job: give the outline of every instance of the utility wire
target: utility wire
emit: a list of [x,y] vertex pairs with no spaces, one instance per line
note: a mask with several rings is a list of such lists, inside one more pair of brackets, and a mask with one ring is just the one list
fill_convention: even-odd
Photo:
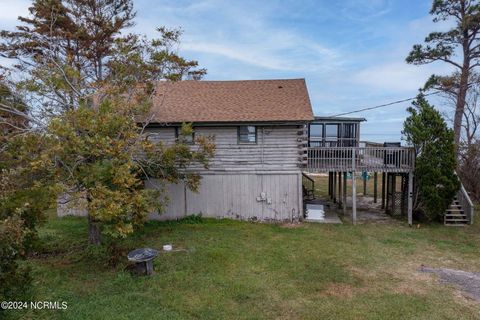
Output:
[[[372,110],[389,106],[409,101],[415,100],[418,97],[411,97],[413,98],[409,98],[395,101],[388,103],[383,104],[370,107],[364,107],[364,108],[348,112],[332,115],[328,117],[338,117],[355,113]],[[431,93],[425,94],[422,95],[424,96],[428,96],[437,94],[442,92],[444,91],[436,91]]]

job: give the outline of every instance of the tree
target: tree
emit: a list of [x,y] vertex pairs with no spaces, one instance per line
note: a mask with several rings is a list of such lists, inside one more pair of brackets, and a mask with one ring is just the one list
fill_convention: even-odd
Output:
[[[23,93],[30,108],[26,113],[11,105],[1,110],[20,115],[29,121],[44,148],[39,152],[42,161],[33,162],[41,168],[54,168],[53,183],[67,191],[72,191],[74,196],[84,195],[88,199],[90,241],[98,245],[101,232],[114,238],[125,237],[144,221],[145,215],[154,205],[161,206],[166,200],[158,199],[164,183],[183,180],[193,190],[197,189],[200,178],[196,173],[185,170],[187,166],[197,162],[208,168],[208,160],[215,151],[210,137],[197,137],[195,148],[190,148],[182,139],[170,146],[153,144],[144,137],[143,130],[149,123],[148,111],[155,93],[155,81],[162,80],[177,81],[187,78],[200,79],[207,71],[197,68],[198,63],[181,57],[176,53],[182,30],[159,27],[160,38],[151,40],[142,35],[124,33],[125,29],[133,24],[134,12],[131,0],[34,0],[30,9],[31,17],[19,19],[24,24],[15,31],[1,31],[0,55],[15,60],[16,64],[9,71],[16,73],[10,80],[15,84],[15,89]],[[160,178],[158,190],[143,190],[143,179]],[[192,129],[186,125],[182,131],[187,132]]]
[[[434,16],[433,21],[436,22],[450,20],[455,21],[455,26],[447,32],[432,32],[425,39],[425,45],[418,44],[414,45],[412,50],[406,59],[407,63],[418,65],[426,64],[439,61],[447,63],[454,67],[459,75],[458,86],[450,88],[455,92],[456,100],[455,107],[454,126],[455,142],[458,147],[460,141],[462,120],[464,113],[467,92],[469,85],[470,74],[474,68],[480,65],[480,44],[479,40],[480,18],[480,4],[474,0],[434,0],[430,14]],[[459,60],[455,59],[456,54],[459,54]],[[442,80],[442,77],[436,77],[437,79]]]
[[22,100],[12,92],[11,88],[8,87],[5,83],[1,82],[1,76],[0,78],[0,150],[7,140],[10,135],[15,132],[22,131],[27,127],[27,119],[20,115],[8,111],[15,109],[25,114],[26,108]]
[[459,159],[458,172],[459,176],[462,178],[462,182],[465,188],[469,193],[471,197],[474,201],[480,201],[480,139],[476,139],[474,142],[461,150]]
[[421,93],[413,103],[413,106],[408,108],[409,116],[404,123],[404,128],[403,133],[406,137],[408,143],[414,147],[416,152],[414,201],[414,210],[419,214],[424,216],[430,220],[433,220],[443,213],[451,203],[459,188],[459,181],[455,174],[456,161],[454,139],[454,133],[448,126],[437,110],[427,102]]
[[[161,212],[166,201],[163,194],[165,182],[176,183],[183,180],[191,190],[197,190],[200,176],[194,172],[186,170],[192,163],[199,163],[208,169],[208,160],[213,156],[214,148],[211,137],[196,137],[195,149],[191,149],[184,138],[180,138],[178,142],[169,146],[151,141],[142,132],[143,128],[138,126],[136,119],[144,114],[143,105],[137,101],[138,97],[127,99],[120,94],[112,93],[105,97],[96,108],[81,106],[52,120],[46,134],[54,139],[48,157],[54,161],[58,182],[72,190],[77,190],[73,195],[86,197],[90,223],[89,238],[91,244],[100,244],[100,231],[111,238],[123,238],[132,233],[134,228],[142,225],[147,215],[156,208]],[[155,189],[144,189],[144,180],[156,179]],[[182,137],[191,133],[191,126],[185,125],[182,132]]]
[[[480,108],[478,104],[480,100],[480,75],[476,72],[471,71],[469,89],[466,96],[460,143],[457,147],[458,153],[458,161],[457,172],[462,182],[466,189],[475,200],[480,199]],[[425,89],[433,89],[440,90],[447,106],[455,109],[455,105],[460,74],[457,72],[450,76],[440,77],[432,76],[425,86]],[[449,122],[454,122],[447,111],[444,115]]]
[[[32,17],[19,17],[23,24],[14,31],[0,31],[0,55],[15,60],[14,72],[18,75],[23,75],[23,81],[17,81],[18,87],[24,90],[29,104],[36,107],[36,112],[44,116],[57,115],[64,111],[77,108],[84,101],[91,98],[101,88],[114,82],[124,82],[118,76],[125,76],[127,69],[137,64],[148,55],[150,60],[148,73],[145,67],[141,74],[130,70],[130,78],[141,84],[141,77],[154,76],[164,79],[177,80],[185,76],[200,77],[205,73],[205,69],[196,69],[198,62],[184,59],[175,52],[182,31],[176,29],[158,28],[160,38],[149,41],[145,37],[134,34],[125,34],[126,29],[134,24],[133,20],[135,16],[132,0],[34,0],[29,10]],[[126,65],[118,65],[123,61]]]
[[21,115],[4,111],[13,108],[27,112],[27,108],[20,97],[14,94],[6,84],[0,83],[0,114],[1,118],[0,127],[2,134],[0,138],[0,284],[0,301],[26,299],[31,280],[29,269],[19,266],[18,260],[25,258],[35,245],[37,238],[36,226],[44,219],[44,211],[49,208],[52,203],[52,194],[51,184],[47,184],[53,178],[51,167],[45,165],[45,159],[41,154],[44,149],[44,142],[36,132],[29,130],[29,123]]

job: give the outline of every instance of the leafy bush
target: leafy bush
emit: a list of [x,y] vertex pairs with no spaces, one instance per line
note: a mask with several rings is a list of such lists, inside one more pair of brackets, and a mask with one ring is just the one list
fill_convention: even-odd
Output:
[[20,260],[24,259],[38,244],[38,238],[36,228],[39,223],[44,220],[44,211],[51,206],[54,200],[53,189],[44,183],[51,172],[51,168],[38,165],[43,161],[39,156],[42,146],[37,135],[33,133],[9,137],[3,144],[0,156],[0,294],[0,300],[19,300],[28,295],[31,280],[28,268],[21,267]]
[[0,301],[17,301],[25,298],[30,292],[31,279],[29,269],[25,268],[19,267],[18,262],[19,259],[25,257],[25,240],[28,234],[24,220],[23,221],[18,214],[0,222],[0,284]]

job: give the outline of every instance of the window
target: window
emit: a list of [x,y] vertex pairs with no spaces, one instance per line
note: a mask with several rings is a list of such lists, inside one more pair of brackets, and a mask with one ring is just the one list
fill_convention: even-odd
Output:
[[338,124],[326,124],[325,132],[325,136],[328,138],[337,138],[338,136]]
[[344,123],[341,128],[342,133],[341,136],[341,140],[342,146],[349,147],[351,147],[356,146],[357,142],[356,135],[356,124],[352,123]]
[[309,146],[312,147],[321,147],[323,143],[323,131],[324,125],[322,124],[310,124],[309,127]]
[[310,127],[310,137],[315,138],[322,138],[323,136],[323,124],[311,124]]
[[[185,143],[190,144],[194,144],[194,138],[195,132],[191,132],[193,133],[191,135],[183,136]],[[175,127],[175,134],[177,141],[180,137],[181,128],[177,127]]]
[[238,142],[241,143],[257,143],[257,131],[255,126],[241,126],[239,127],[238,128]]
[[355,124],[346,123],[344,124],[343,125],[343,132],[341,137],[344,138],[355,138]]

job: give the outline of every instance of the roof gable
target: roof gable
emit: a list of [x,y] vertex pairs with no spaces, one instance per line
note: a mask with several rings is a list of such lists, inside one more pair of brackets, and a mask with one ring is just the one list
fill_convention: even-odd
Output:
[[276,121],[306,121],[314,119],[306,85],[304,79],[289,79],[285,80],[256,80],[234,81],[195,81],[191,80],[174,82],[164,81],[158,83],[152,111],[153,122],[160,123],[185,122],[233,122]]

